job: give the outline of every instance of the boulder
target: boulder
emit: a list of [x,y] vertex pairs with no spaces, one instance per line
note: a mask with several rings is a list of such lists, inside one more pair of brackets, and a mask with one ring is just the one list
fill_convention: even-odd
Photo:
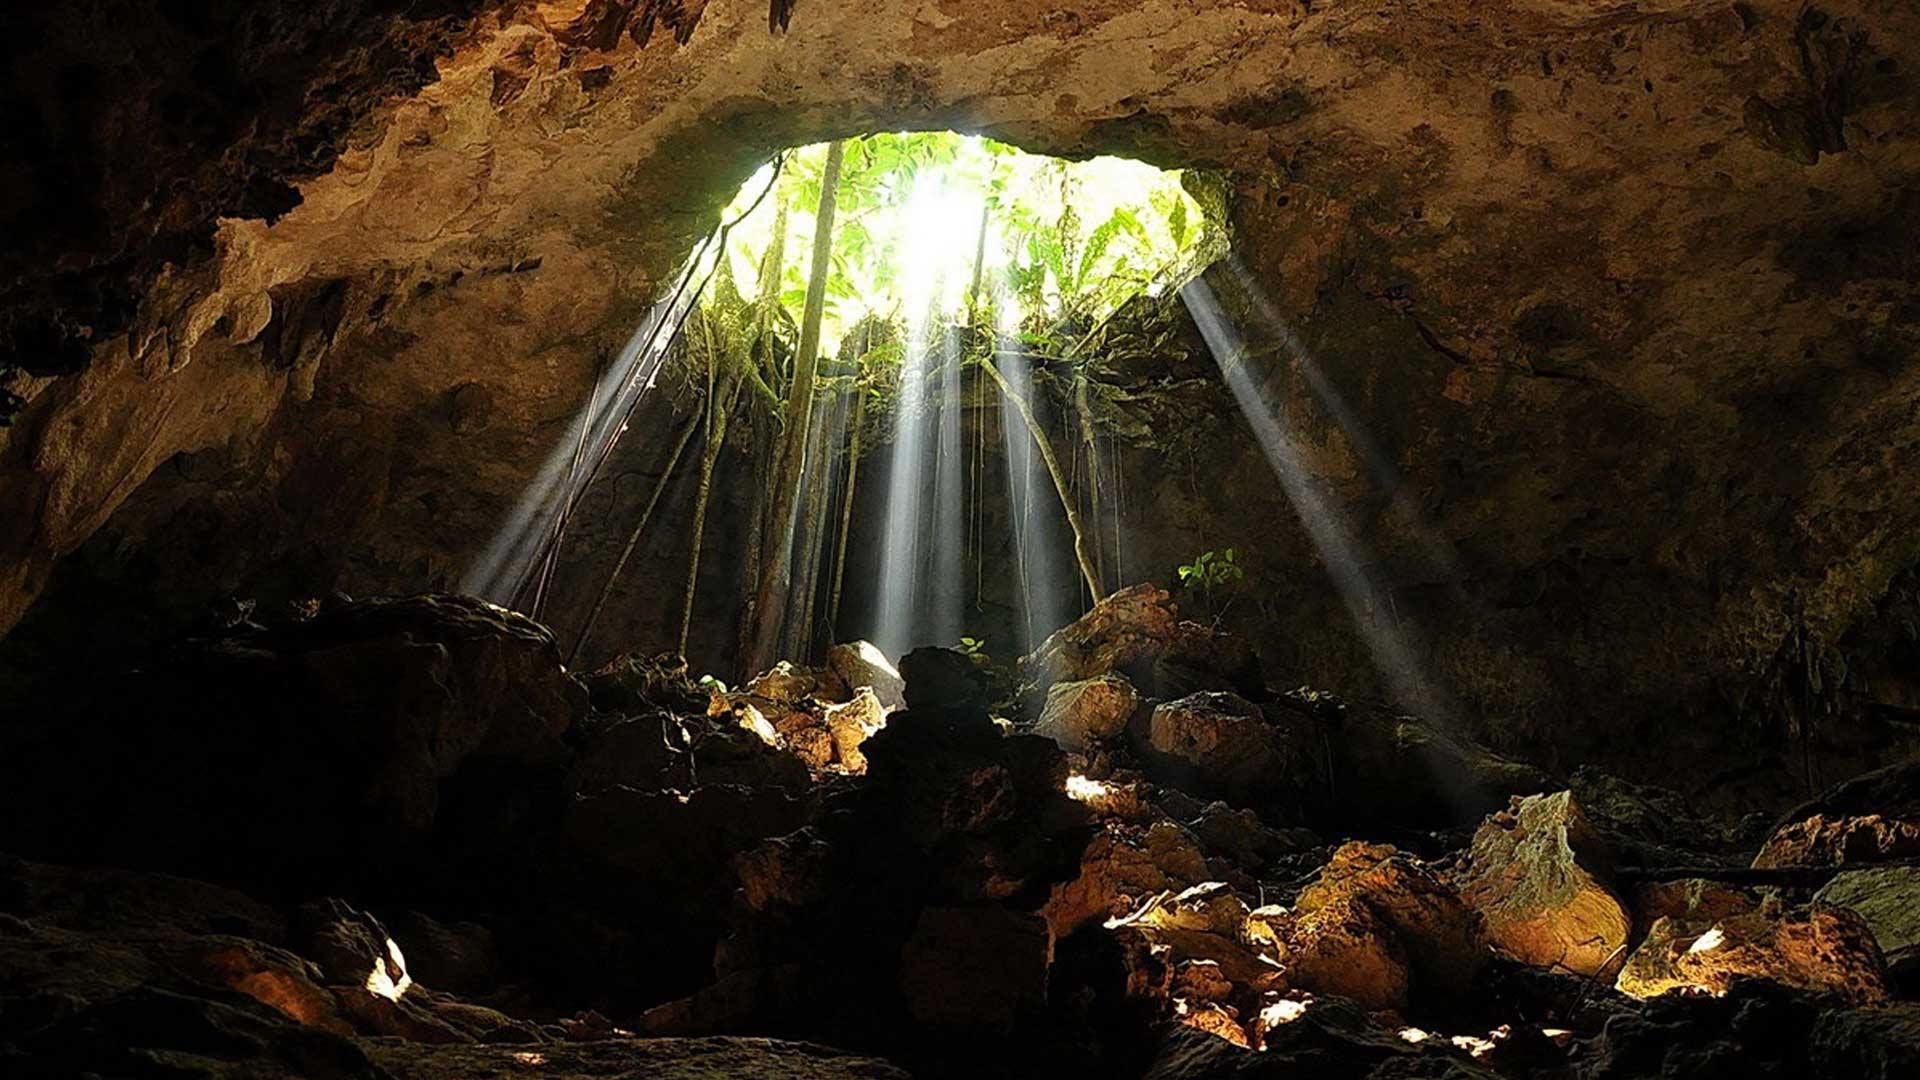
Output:
[[1248,1080],[1363,1079],[1388,1080],[1492,1080],[1497,1074],[1479,1067],[1436,1039],[1414,1044],[1378,1024],[1356,1003],[1327,998],[1304,1002],[1281,999],[1269,1007],[1270,1015],[1255,1019],[1261,1035],[1258,1051],[1230,1038],[1220,1038],[1192,1025],[1167,1025],[1144,1074],[1144,1080],[1212,1080],[1219,1077]]
[[1301,791],[1310,766],[1309,748],[1269,721],[1257,706],[1231,693],[1205,692],[1156,706],[1149,717],[1147,740],[1153,763],[1171,782],[1240,801],[1267,801],[1285,793]]
[[1411,984],[1410,961],[1398,938],[1375,912],[1355,895],[1334,896],[1304,915],[1269,912],[1258,923],[1261,937],[1271,936],[1284,943],[1284,964],[1289,985],[1322,994],[1347,998],[1369,1009],[1405,1009]]
[[1609,885],[1611,871],[1610,854],[1568,791],[1553,794],[1514,798],[1510,808],[1487,819],[1475,833],[1466,865],[1456,876],[1463,897],[1483,918],[1488,939],[1503,951],[1526,964],[1587,975],[1595,974],[1616,958],[1628,940],[1629,922],[1625,909]]
[[1167,592],[1149,583],[1142,583],[1111,594],[1074,622],[1050,635],[1039,647],[1020,661],[1025,682],[1039,688],[1051,687],[1055,682],[1085,680],[1116,671],[1124,672],[1165,652],[1177,635],[1177,611]]
[[1767,840],[1751,865],[1756,869],[1864,865],[1898,859],[1920,858],[1920,820],[1891,818],[1878,814],[1831,817],[1821,812],[1780,826]]
[[1139,703],[1138,694],[1124,676],[1108,674],[1091,679],[1055,683],[1050,689],[1034,733],[1052,738],[1064,749],[1081,752],[1091,749],[1097,742],[1121,735]]
[[871,689],[885,710],[889,711],[904,707],[904,680],[889,659],[877,646],[863,640],[831,646],[826,663],[845,686],[854,692],[863,687]]
[[[1295,902],[1296,925],[1314,929],[1316,912],[1331,908],[1337,915],[1328,924],[1357,925],[1344,908],[1354,903],[1368,910],[1385,933],[1393,938],[1398,946],[1388,954],[1405,957],[1408,993],[1437,1003],[1464,993],[1487,959],[1481,921],[1450,882],[1418,860],[1389,846],[1353,841],[1338,848],[1317,879],[1303,890]],[[1318,986],[1303,973],[1295,973],[1295,987],[1337,994],[1335,988]],[[1290,943],[1287,955],[1290,960],[1298,959],[1300,953]]]
[[1138,908],[1146,899],[1162,893],[1176,892],[1207,879],[1208,863],[1189,832],[1171,821],[1159,821],[1146,828],[1108,823],[1084,846],[1076,876],[1053,885],[1042,912],[1059,939],[1092,922],[1123,917]]
[[906,706],[916,709],[937,708],[984,712],[988,704],[989,688],[987,678],[971,657],[956,650],[936,647],[920,647],[904,656],[900,666],[905,686],[903,694]]
[[886,711],[881,700],[870,686],[862,686],[847,703],[827,706],[824,711],[824,724],[828,731],[835,761],[848,773],[857,775],[866,773],[867,763],[861,748],[867,739],[886,725]]
[[1738,979],[1759,979],[1785,986],[1834,996],[1852,1004],[1869,1004],[1889,996],[1883,961],[1868,924],[1852,911],[1820,904],[1789,911],[1766,909],[1714,921],[1667,918],[1657,920],[1615,980],[1618,990],[1636,997],[1652,997],[1676,990],[1724,995]]
[[1920,977],[1920,866],[1884,866],[1845,871],[1837,875],[1814,896],[1815,902],[1849,910],[1866,921],[1894,979],[1911,987]]

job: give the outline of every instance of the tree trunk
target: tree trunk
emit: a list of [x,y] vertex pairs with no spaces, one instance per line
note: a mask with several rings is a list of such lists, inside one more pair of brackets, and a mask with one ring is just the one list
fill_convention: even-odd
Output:
[[861,454],[862,434],[867,395],[864,389],[856,385],[856,396],[847,453],[847,474],[837,541],[828,610],[829,635],[837,634],[837,620],[844,576],[847,549],[853,516]]
[[775,483],[773,513],[767,522],[772,532],[763,551],[754,614],[757,626],[751,651],[743,658],[745,674],[751,675],[767,665],[791,584],[794,523],[812,411],[812,400],[827,282],[830,271],[837,188],[846,144],[836,141],[828,151],[816,215],[813,258],[792,383],[787,403],[788,418],[784,457]]
[[837,403],[829,399],[821,402],[817,410],[816,430],[806,464],[805,496],[799,517],[798,539],[801,546],[802,558],[795,581],[797,588],[789,604],[790,614],[787,655],[796,660],[809,661],[813,658],[814,628],[819,568],[824,555],[825,539],[821,518],[825,512],[837,433],[829,421]]
[[[691,535],[691,547],[677,649],[682,656],[686,655],[697,589],[707,511],[709,506],[714,470],[722,450],[741,381],[735,363],[722,357],[709,332],[709,355],[710,376],[706,423],[706,436],[701,458]],[[712,377],[712,367],[725,364],[717,380]]]
[[670,481],[676,467],[695,430],[700,426],[697,419],[688,423],[675,444],[664,471],[596,601],[581,628],[573,648],[568,655],[567,663],[570,667],[576,662],[609,598],[615,583],[629,561],[650,518]]
[[1077,505],[1073,498],[1049,439],[1035,419],[1029,403],[1014,392],[993,363],[989,361],[980,364],[1020,414],[1049,472],[1074,537],[1076,558],[1085,583],[1096,602],[1104,596],[1097,571],[1088,548],[1086,534]]

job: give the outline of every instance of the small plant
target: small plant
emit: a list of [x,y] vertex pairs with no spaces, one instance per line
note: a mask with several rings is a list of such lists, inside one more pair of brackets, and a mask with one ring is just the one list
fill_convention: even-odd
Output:
[[964,636],[959,639],[958,650],[965,655],[977,661],[985,657],[985,640],[968,636]]
[[1177,567],[1181,585],[1200,590],[1217,622],[1234,599],[1229,595],[1223,605],[1216,601],[1216,592],[1229,593],[1245,579],[1244,569],[1237,563],[1234,549],[1228,548],[1223,551],[1206,551],[1197,556],[1193,562]]

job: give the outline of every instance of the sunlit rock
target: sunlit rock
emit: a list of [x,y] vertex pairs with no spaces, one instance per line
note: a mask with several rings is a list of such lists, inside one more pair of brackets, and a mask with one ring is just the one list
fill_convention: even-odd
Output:
[[1086,680],[1057,682],[1048,690],[1045,706],[1034,728],[1035,733],[1052,738],[1065,749],[1084,752],[1099,741],[1118,737],[1139,704],[1138,694],[1124,676],[1109,674]]
[[1763,898],[1753,890],[1709,879],[1690,878],[1665,881],[1651,881],[1638,883],[1632,891],[1630,907],[1634,923],[1634,937],[1642,940],[1653,923],[1663,918],[1713,922],[1756,911],[1762,906]]
[[1116,671],[1122,672],[1165,651],[1176,635],[1177,612],[1167,592],[1147,582],[1110,594],[1072,624],[1055,632],[1021,662],[1026,681],[1044,689],[1060,681],[1085,680]]
[[1189,832],[1171,822],[1160,821],[1145,829],[1116,825],[1107,826],[1085,847],[1076,877],[1054,885],[1043,911],[1058,939],[1090,923],[1120,917],[1136,909],[1145,898],[1165,892],[1180,890],[1206,879],[1208,863]]
[[[1398,943],[1398,952],[1406,958],[1411,992],[1436,1002],[1464,993],[1487,958],[1481,920],[1448,880],[1413,857],[1388,846],[1355,841],[1338,848],[1317,879],[1301,892],[1294,905],[1297,924],[1311,929],[1321,908],[1339,911],[1349,900],[1367,908]],[[1303,975],[1295,979],[1297,986],[1335,993],[1330,987],[1317,987]]]
[[904,707],[904,681],[890,660],[877,646],[863,640],[831,646],[827,655],[828,666],[849,689],[870,688],[886,711]]
[[886,725],[886,713],[880,699],[870,687],[863,685],[851,700],[843,704],[827,706],[824,711],[824,721],[829,733],[835,761],[849,774],[863,774],[867,768],[866,759],[860,748],[870,736]]
[[1508,809],[1488,818],[1475,833],[1468,861],[1457,877],[1462,896],[1483,916],[1487,937],[1496,947],[1527,964],[1581,974],[1594,974],[1618,958],[1628,938],[1629,922],[1625,909],[1608,884],[1610,855],[1567,791],[1551,795],[1516,798]]
[[1761,979],[1784,986],[1833,995],[1856,1005],[1883,1000],[1888,994],[1884,962],[1867,922],[1850,910],[1817,904],[1787,912],[1771,908],[1710,922],[1665,918],[1657,921],[1621,971],[1615,984],[1621,991],[1643,999],[1672,991],[1725,994],[1738,978]]

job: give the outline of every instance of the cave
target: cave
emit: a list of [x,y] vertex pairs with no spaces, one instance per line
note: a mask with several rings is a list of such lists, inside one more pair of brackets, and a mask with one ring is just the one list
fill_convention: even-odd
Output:
[[1908,0],[1142,0],[1028,5],[1010,0],[105,1],[16,12],[5,40],[0,272],[0,1076],[55,1077],[1319,1077],[1552,1080],[1920,1076],[1920,11]]

